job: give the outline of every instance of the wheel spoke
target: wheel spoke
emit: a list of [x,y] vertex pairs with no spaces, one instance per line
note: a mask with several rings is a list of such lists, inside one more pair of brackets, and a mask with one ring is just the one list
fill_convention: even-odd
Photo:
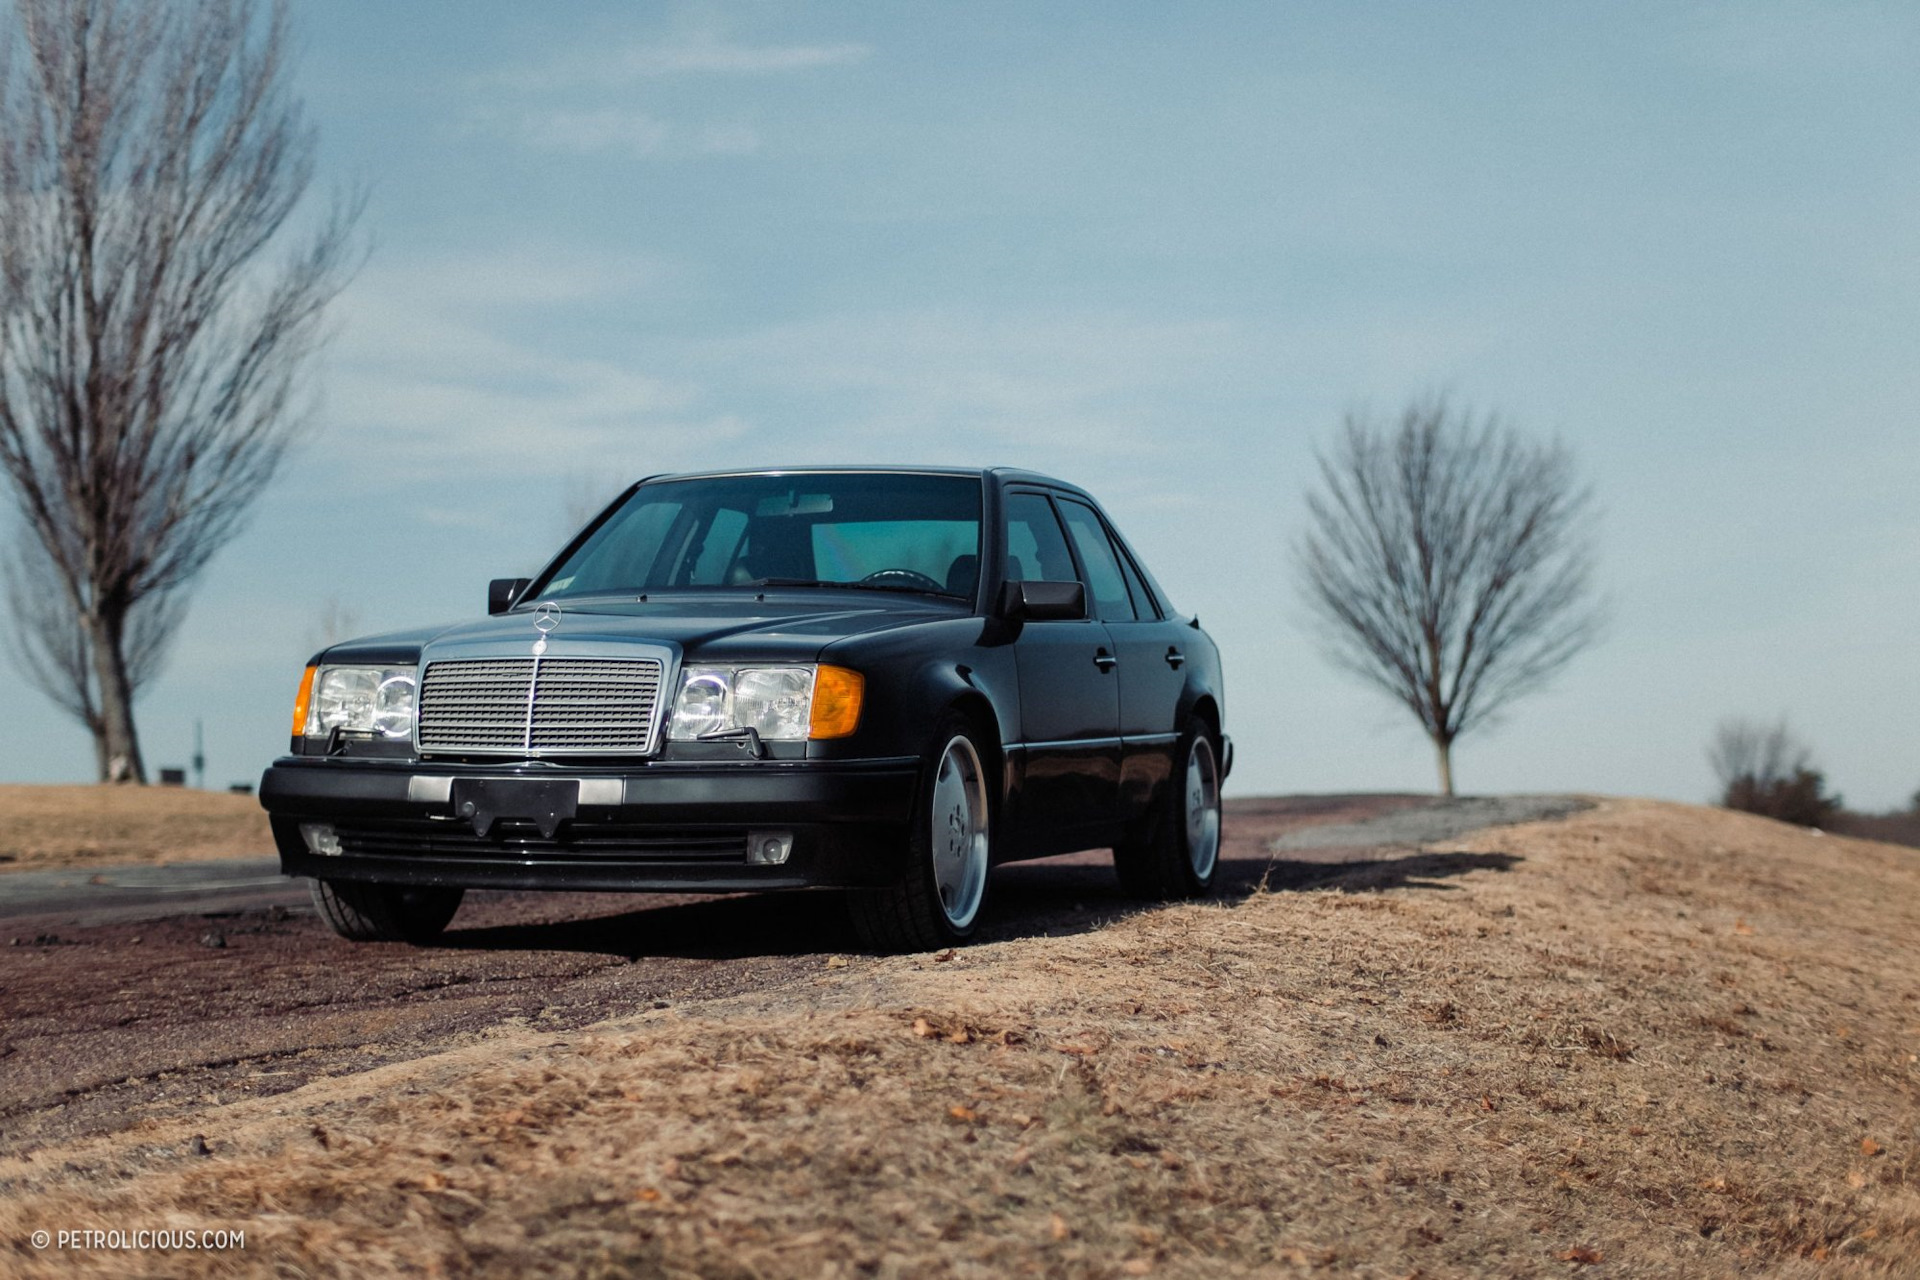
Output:
[[1220,805],[1217,771],[1210,741],[1203,735],[1196,738],[1190,750],[1186,768],[1184,813],[1189,861],[1194,875],[1203,881],[1210,875],[1217,859],[1220,836]]
[[983,894],[988,857],[984,779],[972,744],[962,736],[950,740],[935,771],[928,836],[934,881],[944,915],[952,926],[962,929],[971,923]]

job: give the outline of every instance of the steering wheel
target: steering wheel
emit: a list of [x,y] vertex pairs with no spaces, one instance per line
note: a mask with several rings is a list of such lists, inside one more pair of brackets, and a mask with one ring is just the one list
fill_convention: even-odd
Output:
[[907,569],[890,568],[873,572],[858,580],[861,585],[871,584],[882,585],[889,583],[898,583],[922,590],[941,592],[945,590],[944,584],[923,573]]

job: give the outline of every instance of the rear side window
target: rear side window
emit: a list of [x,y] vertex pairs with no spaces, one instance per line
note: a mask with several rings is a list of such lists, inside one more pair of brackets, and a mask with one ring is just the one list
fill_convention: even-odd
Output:
[[1061,499],[1060,510],[1086,573],[1086,585],[1097,616],[1103,620],[1130,621],[1138,618],[1124,577],[1105,528],[1091,509],[1074,500]]
[[1007,498],[1007,561],[1004,577],[1012,581],[1075,581],[1077,577],[1071,556],[1051,504],[1045,496],[1033,493],[1014,493]]
[[1156,604],[1134,564],[1115,538],[1112,543],[1115,556],[1122,571],[1138,617],[1145,620],[1155,619],[1159,616]]

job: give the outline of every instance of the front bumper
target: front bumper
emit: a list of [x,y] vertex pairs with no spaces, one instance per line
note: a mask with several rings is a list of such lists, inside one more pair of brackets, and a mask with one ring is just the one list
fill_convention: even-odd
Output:
[[[658,763],[622,770],[529,766],[426,766],[402,762],[285,757],[266,770],[260,790],[286,875],[429,886],[524,889],[725,892],[817,886],[875,886],[893,883],[902,874],[920,767],[912,757],[853,762],[759,761],[748,764]],[[748,863],[748,837],[765,832],[792,833],[792,853],[778,866]],[[332,827],[340,853],[316,854],[300,831],[304,822]],[[462,812],[455,797],[489,795],[491,812]],[[535,801],[558,793],[567,796],[565,817],[557,818]]]

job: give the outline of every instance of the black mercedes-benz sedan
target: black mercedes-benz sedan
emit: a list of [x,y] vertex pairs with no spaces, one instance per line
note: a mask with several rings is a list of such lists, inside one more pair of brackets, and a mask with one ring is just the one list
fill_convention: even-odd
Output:
[[319,911],[345,938],[430,940],[449,924],[466,888],[726,892],[827,886],[846,889],[862,937],[878,950],[932,949],[967,939],[980,921],[994,863],[1111,846],[1121,885],[1142,897],[1179,897],[1209,890],[1220,848],[1220,785],[1231,766],[1219,653],[1196,619],[1181,615],[1086,491],[1022,470],[835,467],[656,476],[632,485],[534,578],[494,580],[486,619],[335,644],[312,659],[298,688],[289,753],[266,771],[261,786],[285,874],[310,877]]

